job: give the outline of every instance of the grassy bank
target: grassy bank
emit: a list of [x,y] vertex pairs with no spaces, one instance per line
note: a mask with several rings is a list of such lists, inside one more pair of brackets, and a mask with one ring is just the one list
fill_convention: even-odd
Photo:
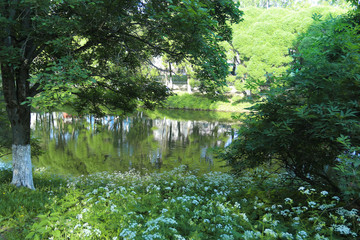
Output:
[[230,123],[232,122],[237,123],[238,120],[234,119],[233,116],[237,116],[239,114],[237,113],[231,112],[209,111],[199,111],[191,110],[177,109],[179,110],[169,109],[159,108],[155,110],[147,110],[145,111],[146,115],[153,119],[158,118],[162,118],[166,117],[166,118],[174,120],[189,121],[196,121],[219,122],[226,122]]
[[166,108],[178,109],[199,110],[225,111],[226,112],[243,112],[248,111],[245,109],[249,107],[253,104],[249,101],[243,101],[236,97],[231,98],[227,98],[223,100],[214,100],[207,97],[203,95],[197,94],[180,93],[169,97],[166,102],[165,105]]
[[359,228],[359,216],[356,210],[345,210],[336,196],[331,196],[325,191],[304,188],[292,189],[279,187],[279,176],[263,179],[260,172],[240,178],[222,173],[211,173],[203,175],[196,175],[181,168],[166,173],[141,176],[134,172],[120,173],[101,173],[90,176],[70,179],[51,176],[42,171],[35,172],[35,183],[37,190],[33,191],[22,188],[16,188],[8,184],[12,173],[8,170],[0,170],[0,189],[1,193],[0,212],[0,239],[175,239],[356,239]]

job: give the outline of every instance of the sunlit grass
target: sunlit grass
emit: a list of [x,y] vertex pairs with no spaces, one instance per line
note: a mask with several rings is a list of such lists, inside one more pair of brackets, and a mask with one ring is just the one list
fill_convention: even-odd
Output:
[[252,106],[252,101],[239,101],[239,99],[235,97],[231,98],[225,98],[221,100],[215,100],[200,94],[189,94],[185,93],[172,96],[170,96],[165,103],[165,107],[170,108],[178,109],[201,110],[223,111],[226,112],[246,112],[248,108]]

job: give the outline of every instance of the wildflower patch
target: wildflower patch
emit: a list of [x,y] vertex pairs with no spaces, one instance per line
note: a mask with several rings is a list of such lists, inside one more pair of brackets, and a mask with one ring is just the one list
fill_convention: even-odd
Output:
[[[341,200],[325,191],[302,187],[287,197],[280,191],[275,194],[260,188],[256,179],[249,176],[238,178],[226,173],[210,173],[198,176],[182,168],[178,168],[172,171],[164,173],[155,173],[143,176],[135,172],[119,173],[102,173],[65,180],[57,187],[45,187],[39,191],[46,191],[48,201],[33,219],[22,223],[22,236],[15,239],[74,239],[235,239],[358,239],[360,215],[356,209],[349,210],[341,207]],[[277,186],[278,180],[275,176],[262,183],[262,187]],[[1,225],[9,224],[2,214]]]

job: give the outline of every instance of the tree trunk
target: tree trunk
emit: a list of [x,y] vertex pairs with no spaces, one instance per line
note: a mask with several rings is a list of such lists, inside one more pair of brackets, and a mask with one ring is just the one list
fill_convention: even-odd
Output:
[[31,189],[35,189],[33,182],[32,171],[31,155],[31,151],[30,144],[26,145],[16,145],[14,144],[12,148],[13,166],[13,178],[11,183],[18,187],[23,186]]
[[8,20],[3,26],[5,35],[0,35],[1,46],[10,51],[1,51],[9,57],[2,57],[0,65],[3,90],[8,118],[11,124],[12,136],[12,143],[13,175],[12,184],[18,186],[22,186],[34,189],[32,173],[30,137],[30,106],[24,103],[28,97],[35,96],[36,91],[36,87],[31,91],[29,82],[30,74],[30,65],[36,56],[36,51],[37,45],[34,44],[32,36],[33,30],[33,26],[31,22],[32,18],[32,12],[31,7],[19,7],[20,2],[24,2],[16,0],[7,2],[1,10],[0,15]]
[[187,74],[187,91],[190,95],[192,92],[190,82],[190,78]]
[[13,167],[13,178],[11,183],[17,186],[22,186],[34,189],[33,179],[32,174],[31,151],[30,142],[30,106],[19,106],[14,109],[8,109],[8,115],[11,122],[13,139],[12,151]]
[[169,64],[169,88],[172,89],[173,89],[172,73],[172,69],[170,61]]
[[187,91],[190,95],[192,92],[192,91],[190,83],[190,72],[185,66],[185,71],[187,79]]
[[7,64],[1,64],[1,71],[3,84],[3,88],[8,116],[11,125],[13,141],[12,149],[13,169],[13,175],[12,184],[18,186],[22,186],[34,189],[32,173],[30,138],[30,106],[23,103],[29,95],[29,69],[26,64],[22,64],[19,68],[15,70]]

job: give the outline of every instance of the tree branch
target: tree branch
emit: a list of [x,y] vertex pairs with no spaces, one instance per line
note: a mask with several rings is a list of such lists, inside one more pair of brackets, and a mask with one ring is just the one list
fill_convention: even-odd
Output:
[[159,71],[164,72],[168,72],[166,73],[171,72],[167,69],[163,69],[159,67],[158,67],[153,63],[151,62],[153,61],[148,60],[147,62],[152,66],[158,70]]
[[35,96],[43,91],[44,90],[40,89],[40,84],[38,83],[36,83],[30,88],[29,93],[29,97],[35,97]]
[[[131,35],[133,34],[123,33],[123,32],[119,34],[122,34],[128,37],[132,38],[145,44],[149,46],[154,49],[161,50],[159,51],[164,52],[168,54],[173,57],[181,56],[183,53],[180,52],[176,53],[169,50],[153,44],[137,36]],[[116,38],[120,38],[117,36],[112,36],[112,37]]]
[[5,156],[11,155],[11,152],[7,153],[2,155],[0,155],[0,159],[1,158]]

